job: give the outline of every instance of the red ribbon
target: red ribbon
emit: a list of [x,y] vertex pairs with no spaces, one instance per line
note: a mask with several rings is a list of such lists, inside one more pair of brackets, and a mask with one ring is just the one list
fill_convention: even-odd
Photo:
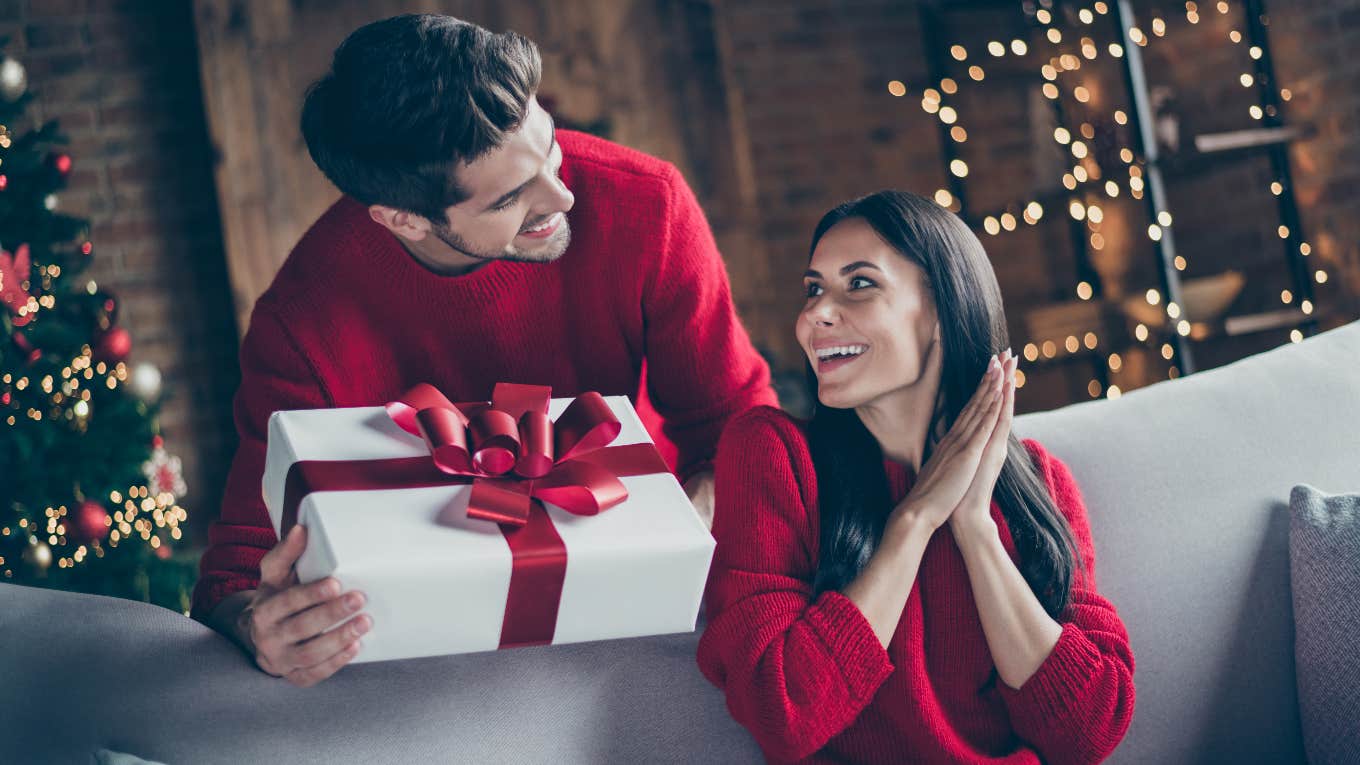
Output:
[[541,502],[547,501],[577,515],[593,515],[622,503],[628,496],[619,477],[670,472],[652,443],[610,447],[622,427],[600,394],[592,392],[577,397],[554,423],[547,416],[550,387],[497,384],[492,403],[453,404],[436,389],[423,383],[386,408],[397,425],[425,439],[432,453],[426,457],[341,461],[298,461],[291,465],[286,477],[280,536],[296,525],[299,506],[305,495],[318,491],[399,489],[472,484],[467,517],[496,521],[512,552],[512,572],[499,647],[548,644],[552,642],[566,569],[566,548]]

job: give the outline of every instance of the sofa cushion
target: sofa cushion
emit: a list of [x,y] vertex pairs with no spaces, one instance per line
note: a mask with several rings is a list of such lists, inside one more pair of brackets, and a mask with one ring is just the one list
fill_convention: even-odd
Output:
[[1299,485],[1291,493],[1290,553],[1295,634],[1296,673],[1305,747],[1311,765],[1353,763],[1360,754],[1360,727],[1357,723],[1357,712],[1360,708],[1360,584],[1360,494],[1329,495],[1307,485]]
[[1226,366],[1129,392],[1116,400],[1101,400],[1016,418],[1016,435],[1038,439],[1069,466],[1086,499],[1095,545],[1098,587],[1121,611],[1136,659],[1137,704],[1134,721],[1111,763],[1304,762],[1296,687],[1289,561],[1289,492],[1296,483],[1343,487],[1355,482],[1360,461],[1360,435],[1355,416],[1360,407],[1360,321]]

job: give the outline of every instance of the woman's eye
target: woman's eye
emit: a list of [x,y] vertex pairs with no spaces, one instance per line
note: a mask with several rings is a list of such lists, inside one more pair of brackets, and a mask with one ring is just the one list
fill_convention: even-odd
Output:
[[822,293],[822,287],[816,283],[808,283],[805,287],[806,297],[810,298],[820,296]]
[[855,277],[850,281],[850,286],[852,290],[860,289],[877,286],[873,281],[865,277]]

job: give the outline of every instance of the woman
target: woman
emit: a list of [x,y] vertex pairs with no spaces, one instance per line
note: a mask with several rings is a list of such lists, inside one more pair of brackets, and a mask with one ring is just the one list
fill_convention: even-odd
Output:
[[1116,609],[1095,591],[1091,536],[1079,490],[1066,467],[1036,442],[1011,436],[1016,361],[1006,348],[1008,342],[1000,292],[982,245],[960,219],[928,200],[905,192],[885,191],[836,207],[816,227],[796,336],[811,365],[818,404],[806,426],[770,407],[753,410],[732,423],[720,443],[716,468],[716,557],[708,591],[710,620],[699,646],[704,675],[725,691],[732,715],[752,732],[770,761],[1083,763],[1100,761],[1118,745],[1134,712],[1133,658]]

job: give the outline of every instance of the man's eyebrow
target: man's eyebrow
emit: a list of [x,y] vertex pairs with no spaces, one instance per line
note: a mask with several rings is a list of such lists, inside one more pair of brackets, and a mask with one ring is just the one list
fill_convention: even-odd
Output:
[[[534,178],[531,178],[495,200],[484,209],[483,212],[502,206],[518,196],[533,182]],[[550,141],[547,153],[550,156],[557,143],[555,133],[555,122],[551,115],[547,115],[550,121]]]

